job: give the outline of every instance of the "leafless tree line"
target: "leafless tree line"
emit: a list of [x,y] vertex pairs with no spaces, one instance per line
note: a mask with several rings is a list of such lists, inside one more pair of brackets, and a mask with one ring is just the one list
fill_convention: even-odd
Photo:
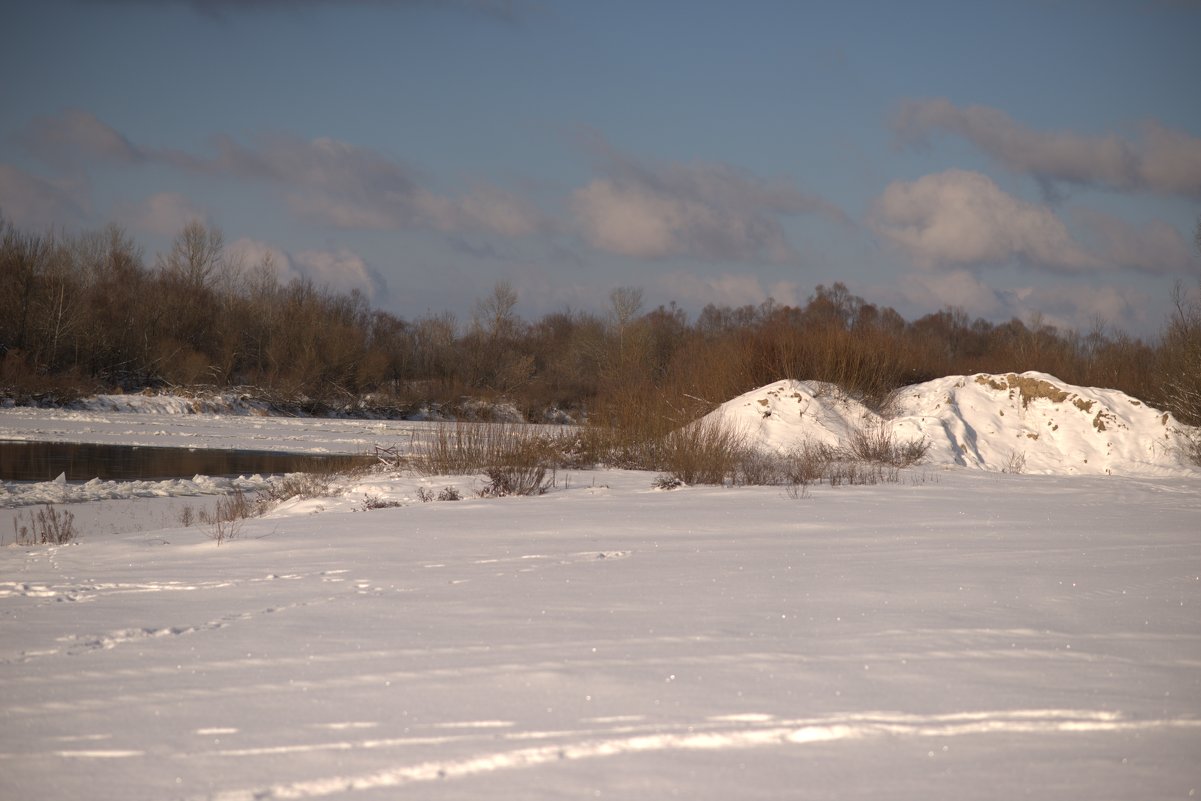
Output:
[[118,226],[79,235],[25,232],[0,220],[0,392],[21,401],[58,400],[93,391],[171,387],[249,387],[269,398],[311,410],[345,408],[364,400],[399,413],[430,402],[453,405],[463,398],[506,398],[535,419],[554,407],[622,427],[669,427],[693,418],[719,402],[782,377],[831,381],[877,407],[899,386],[952,374],[1041,370],[1071,383],[1120,389],[1193,423],[1201,423],[1201,302],[1182,288],[1160,338],[1149,343],[1101,326],[1087,332],[1058,329],[1036,318],[996,324],[951,308],[910,321],[854,295],[841,283],[817,287],[804,305],[706,306],[694,320],[674,305],[645,310],[640,289],[619,286],[602,314],[564,310],[527,322],[516,313],[517,292],[504,282],[480,300],[468,321],[443,312],[408,321],[370,306],[363,294],[337,294],[303,279],[283,282],[269,257],[254,265],[229,259],[219,230],[196,222],[184,227],[168,252],[148,264],[140,247]]

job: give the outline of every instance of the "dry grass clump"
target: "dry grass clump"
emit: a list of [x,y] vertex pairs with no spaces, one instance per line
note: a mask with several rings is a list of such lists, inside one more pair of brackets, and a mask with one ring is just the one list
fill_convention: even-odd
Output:
[[449,475],[473,473],[485,473],[490,481],[480,492],[481,497],[501,497],[509,495],[544,495],[554,484],[555,467],[576,464],[580,458],[580,437],[574,434],[558,433],[550,434],[526,425],[502,423],[459,423],[438,426],[431,439],[415,442],[409,466],[421,475]]
[[243,519],[260,515],[263,511],[261,506],[256,500],[245,493],[239,488],[235,488],[232,492],[218,498],[214,513],[203,510],[199,516],[199,521],[209,527],[209,535],[219,546],[226,541],[237,538],[241,531]]
[[852,432],[845,448],[849,456],[861,461],[897,467],[908,467],[918,463],[924,459],[931,445],[924,437],[918,440],[898,441],[895,434],[889,431],[883,422],[869,424]]
[[870,484],[897,480],[898,470],[921,462],[930,447],[925,439],[901,441],[882,424],[865,427],[852,433],[848,441],[838,446],[810,442],[786,454],[767,453],[749,446],[744,434],[717,420],[701,419],[660,436],[643,439],[621,436],[621,432],[609,432],[609,451],[597,447],[598,461],[614,466],[660,472],[655,482],[656,488],[669,489],[683,485],[787,486],[817,483],[842,484]]
[[492,467],[485,470],[490,482],[478,493],[482,497],[502,497],[512,495],[525,496],[546,494],[554,485],[555,477],[554,470],[550,471],[550,478],[547,477],[548,469],[542,465],[514,465]]
[[1184,438],[1183,451],[1185,457],[1195,465],[1201,467],[1201,428],[1193,428],[1185,434]]
[[417,492],[419,500],[424,503],[435,501],[457,501],[462,500],[462,496],[458,489],[454,486],[448,485],[437,493],[425,487],[418,487]]
[[495,467],[552,467],[563,463],[578,446],[578,437],[566,434],[549,434],[527,425],[503,423],[458,423],[437,426],[431,439],[414,442],[408,465],[420,475],[451,475],[484,472]]
[[750,451],[741,433],[712,420],[700,420],[669,433],[661,439],[647,444],[651,463],[647,469],[661,470],[687,484],[722,484],[736,476],[750,456]]
[[214,512],[202,510],[197,514],[188,506],[181,512],[179,519],[184,526],[191,526],[194,517],[200,523],[209,527],[209,537],[216,541],[218,545],[238,537],[241,532],[242,523],[246,518],[260,517],[286,500],[326,497],[332,494],[334,483],[340,474],[331,470],[320,473],[292,473],[269,483],[267,487],[256,493],[247,493],[240,488],[235,488],[230,492],[218,498]]
[[276,481],[272,481],[259,495],[260,514],[284,501],[296,498],[303,500],[322,497],[328,497],[331,493],[334,481],[338,475],[334,473],[291,473]]
[[31,512],[28,521],[23,521],[20,512],[13,518],[14,544],[20,546],[29,546],[41,544],[63,545],[76,541],[79,535],[74,526],[74,514],[68,511],[57,512],[52,505],[46,504],[35,513]]

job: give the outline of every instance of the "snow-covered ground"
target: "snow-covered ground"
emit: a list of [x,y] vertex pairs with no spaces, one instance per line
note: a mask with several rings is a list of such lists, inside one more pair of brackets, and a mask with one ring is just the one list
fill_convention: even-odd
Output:
[[[649,473],[610,470],[560,473],[550,494],[532,498],[478,499],[479,477],[420,478],[382,474],[341,482],[329,498],[289,501],[218,546],[206,525],[181,526],[181,508],[213,499],[176,497],[73,504],[83,536],[77,545],[0,549],[0,798],[77,799],[642,799],[1187,799],[1201,792],[1201,478],[1182,466],[1130,475],[1126,464],[1113,475],[1016,475],[933,463],[903,472],[901,484],[812,488],[800,499],[777,487],[652,489]],[[453,483],[465,500],[422,503],[420,498]],[[402,506],[365,511],[367,497]],[[214,426],[237,443],[237,427]]]

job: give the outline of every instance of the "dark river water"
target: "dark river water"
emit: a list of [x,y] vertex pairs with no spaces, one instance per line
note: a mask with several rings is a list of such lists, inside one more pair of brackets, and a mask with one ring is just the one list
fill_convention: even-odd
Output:
[[0,441],[0,481],[51,481],[64,472],[69,481],[85,481],[97,478],[108,480],[160,480],[174,478],[190,478],[195,475],[224,476],[339,470],[370,463],[374,458],[366,456],[321,456],[245,450],[217,450],[62,443],[37,443]]

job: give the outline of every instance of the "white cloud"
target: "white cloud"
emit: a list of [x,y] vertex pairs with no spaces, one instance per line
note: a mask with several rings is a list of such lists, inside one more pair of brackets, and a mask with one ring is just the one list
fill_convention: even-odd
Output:
[[54,116],[39,116],[34,118],[19,136],[27,149],[47,163],[58,166],[77,167],[84,162],[100,160],[124,163],[134,163],[146,160],[146,155],[120,133],[88,112],[76,109],[70,109]]
[[20,227],[35,228],[83,222],[90,212],[90,200],[86,182],[81,179],[71,180],[44,179],[7,164],[0,164],[0,212],[6,220]]
[[421,217],[432,227],[448,232],[471,231],[491,232],[505,237],[516,238],[532,234],[542,226],[541,216],[530,204],[513,194],[494,187],[480,186],[458,199],[447,198],[422,190],[415,195],[415,204]]
[[416,170],[379,152],[327,137],[305,140],[285,135],[262,135],[250,146],[223,134],[212,138],[215,155],[207,156],[182,151],[141,147],[89,113],[71,110],[56,116],[39,117],[28,126],[23,138],[28,148],[49,163],[62,166],[101,162],[162,164],[198,174],[266,182],[283,190],[285,200],[294,213],[337,227],[382,230],[426,228],[455,233],[484,233],[517,238],[537,231],[546,223],[535,207],[512,193],[483,184],[460,196],[441,195],[423,185],[423,177]]
[[180,233],[186,224],[194,220],[208,224],[210,219],[208,214],[191,203],[186,197],[178,193],[164,192],[153,195],[134,207],[126,209],[118,214],[129,220],[130,225],[143,231],[167,237],[172,237]]
[[1016,260],[1038,267],[1065,272],[1083,271],[1098,266],[1097,260],[1076,243],[1061,220],[1047,206],[1026,202],[1004,192],[987,176],[970,171],[951,170],[941,173],[925,176],[913,182],[895,182],[889,185],[875,202],[872,214],[874,230],[909,253],[915,264],[926,268],[961,265],[993,264]]
[[216,138],[217,156],[207,160],[184,154],[171,154],[163,158],[182,168],[202,173],[256,178],[285,187],[287,204],[294,212],[338,227],[375,230],[390,230],[421,227],[456,233],[489,233],[509,237],[520,237],[535,232],[542,224],[541,216],[532,205],[499,188],[481,185],[459,198],[440,195],[423,186],[416,171],[377,152],[334,139],[320,138],[309,141],[279,135],[261,138],[256,146],[247,147],[228,137]]
[[1042,315],[1047,322],[1058,327],[1088,331],[1097,322],[1115,326],[1123,330],[1141,330],[1156,322],[1148,319],[1146,311],[1151,305],[1150,296],[1138,290],[1110,285],[1089,286],[1061,285],[1029,287],[1016,292],[1018,316],[1026,319],[1036,312]]
[[572,207],[583,229],[585,239],[595,248],[622,255],[640,258],[662,258],[685,249],[684,244],[676,239],[676,231],[682,228],[690,210],[687,204],[643,192],[637,189],[622,190],[608,181],[600,180],[576,191],[572,200]]
[[988,286],[970,271],[959,269],[937,273],[925,272],[907,276],[901,283],[901,293],[906,300],[918,307],[930,311],[948,307],[960,308],[973,317],[996,318],[1012,314],[1003,296],[994,289]]
[[594,143],[603,175],[574,192],[570,205],[580,232],[587,243],[598,250],[636,258],[659,259],[675,256],[688,256],[706,261],[726,261],[795,263],[800,257],[784,234],[781,219],[802,214],[818,214],[845,225],[849,222],[845,214],[827,200],[803,193],[790,183],[774,183],[723,164],[649,165],[633,160],[602,143]]
[[290,256],[282,249],[263,242],[243,237],[226,245],[225,254],[229,261],[240,266],[245,270],[250,271],[269,262],[281,284],[286,284],[302,276],[293,266]]
[[1169,192],[1201,198],[1201,139],[1176,130],[1169,129],[1154,122],[1144,125],[1145,151],[1141,167],[1141,177],[1148,186],[1163,192]]
[[1175,227],[1165,222],[1156,220],[1141,226],[1133,225],[1111,215],[1089,209],[1078,209],[1074,216],[1088,232],[1093,249],[1099,259],[1115,267],[1135,270],[1151,274],[1183,274],[1201,272],[1201,267],[1189,244]]
[[383,279],[357,254],[345,247],[333,252],[308,250],[295,253],[292,257],[296,269],[311,279],[317,286],[326,287],[338,293],[347,293],[358,289],[369,301],[385,291]]
[[683,271],[675,271],[658,280],[662,293],[686,306],[693,305],[699,307],[711,303],[718,306],[738,307],[748,305],[757,306],[770,298],[782,305],[796,305],[803,302],[804,298],[798,284],[780,281],[766,289],[757,275],[743,273],[739,274],[725,273],[714,276],[698,275]]
[[960,269],[937,273],[922,272],[905,276],[899,285],[902,298],[922,314],[950,307],[963,309],[969,316],[999,321],[1014,319],[1028,322],[1036,317],[1063,330],[1089,330],[1098,322],[1126,330],[1145,330],[1157,321],[1148,319],[1146,310],[1152,305],[1150,297],[1139,290],[1111,285],[1074,284],[1029,285],[1006,289],[995,288],[971,271]]
[[318,287],[344,295],[358,289],[370,302],[386,295],[386,286],[381,276],[358,254],[346,247],[333,251],[307,250],[292,253],[267,243],[242,237],[226,247],[226,255],[249,271],[269,260],[281,284],[287,284],[295,280],[306,279]]
[[1069,183],[1106,187],[1125,191],[1146,190],[1167,194],[1201,197],[1201,138],[1151,122],[1145,124],[1141,142],[1132,142],[1115,135],[1093,136],[1064,131],[1036,131],[1019,124],[1003,111],[983,105],[958,106],[945,99],[918,99],[903,101],[893,120],[894,133],[904,142],[921,143],[937,130],[959,135],[1007,167],[1046,182],[1061,181]]

